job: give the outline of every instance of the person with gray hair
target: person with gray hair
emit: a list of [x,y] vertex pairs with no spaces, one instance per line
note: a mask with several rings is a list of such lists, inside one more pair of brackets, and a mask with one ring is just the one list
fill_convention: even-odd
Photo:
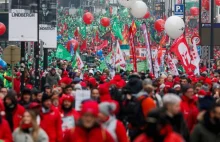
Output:
[[189,131],[183,117],[182,112],[181,114],[180,108],[181,98],[175,94],[165,94],[163,98],[163,105],[164,105],[162,109],[164,112],[168,121],[169,121],[172,126],[174,131],[180,134],[184,137],[185,141],[188,141],[189,139]]

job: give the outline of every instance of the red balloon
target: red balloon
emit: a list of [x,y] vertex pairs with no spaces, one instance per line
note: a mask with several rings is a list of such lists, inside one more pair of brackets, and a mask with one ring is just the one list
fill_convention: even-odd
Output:
[[100,21],[101,25],[105,27],[108,27],[110,24],[110,19],[106,17],[103,17]]
[[219,6],[220,6],[220,0],[215,0],[216,5]]
[[146,19],[150,17],[150,12],[147,12],[143,18]]
[[191,7],[190,10],[190,14],[194,16],[198,16],[199,14],[199,8],[197,7]]
[[159,32],[165,31],[164,30],[165,21],[163,19],[159,19],[155,21],[154,26],[155,30]]
[[93,13],[87,12],[83,15],[83,19],[84,23],[88,25],[92,23],[94,19],[93,15],[91,14]]
[[74,50],[75,51],[76,51],[79,45],[78,41],[74,39],[70,40],[67,42],[67,43],[66,47],[69,52],[71,51],[71,44],[73,46]]
[[209,0],[202,0],[202,6],[205,10],[209,11],[209,6],[210,8],[209,4]]
[[6,31],[6,26],[4,24],[0,22],[0,35],[3,35]]

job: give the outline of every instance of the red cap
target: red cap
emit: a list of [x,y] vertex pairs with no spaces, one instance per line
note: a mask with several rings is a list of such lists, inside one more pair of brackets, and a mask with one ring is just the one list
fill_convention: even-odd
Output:
[[93,87],[97,87],[97,82],[95,78],[91,77],[91,79],[90,77],[88,81],[92,86]]
[[206,96],[207,94],[208,93],[204,90],[200,90],[198,93],[198,95],[202,96]]
[[80,85],[84,88],[88,87],[87,86],[86,82],[82,81],[81,83],[80,81]]
[[217,78],[213,78],[212,81],[213,82],[217,83],[218,81],[218,79]]
[[63,95],[61,99],[63,104],[63,100],[64,102],[66,100],[71,102],[71,104],[74,100],[73,96],[64,94]]
[[36,102],[32,102],[29,106],[29,109],[37,108],[41,106],[40,104]]
[[81,111],[81,115],[84,115],[85,113],[89,113],[97,117],[99,112],[99,110],[98,103],[95,101],[87,101],[83,103],[82,104]]
[[212,85],[212,80],[210,78],[206,78],[205,81],[206,84]]
[[17,71],[16,76],[21,76],[21,74],[22,73],[18,72]]

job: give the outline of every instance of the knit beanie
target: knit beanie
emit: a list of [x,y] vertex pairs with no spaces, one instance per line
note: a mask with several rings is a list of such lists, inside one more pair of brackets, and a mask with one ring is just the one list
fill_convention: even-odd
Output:
[[95,116],[96,118],[98,115],[99,111],[99,107],[97,102],[96,101],[88,100],[89,101],[84,101],[86,102],[82,103],[81,110],[81,115],[84,115],[85,113],[89,113]]
[[46,101],[51,99],[51,96],[48,95],[44,93],[42,97],[42,103],[44,103]]
[[99,109],[100,113],[102,113],[107,116],[109,116],[113,114],[116,109],[116,105],[113,103],[107,102],[103,102],[99,104]]

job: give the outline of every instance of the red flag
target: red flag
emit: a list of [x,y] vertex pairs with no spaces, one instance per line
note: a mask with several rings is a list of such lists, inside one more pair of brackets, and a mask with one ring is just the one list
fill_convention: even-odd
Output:
[[134,46],[134,42],[133,38],[134,38],[133,34],[133,30],[131,26],[129,30],[130,34],[130,38],[129,42],[130,42],[131,51],[133,59],[133,67],[135,72],[137,72],[137,64],[136,61],[137,63],[136,55],[136,51],[134,50],[136,50]]
[[87,40],[83,40],[82,43],[82,45],[80,47],[80,51],[86,50],[87,48]]
[[96,31],[95,42],[100,42],[99,34],[98,31]]
[[108,46],[108,41],[107,40],[103,40],[101,45],[97,46],[97,50],[100,50]]
[[192,66],[194,65],[191,65],[191,62],[190,49],[188,45],[184,36],[183,35],[174,41],[172,46],[171,47],[170,51],[174,53],[180,61],[186,72],[186,73],[190,73],[196,68]]
[[130,33],[133,33],[131,34],[135,35],[137,31],[137,29],[136,25],[133,19],[131,26]]
[[77,39],[79,35],[79,32],[77,28],[76,29],[74,32],[74,35]]
[[124,28],[123,33],[122,31],[123,38],[122,42],[120,39],[120,44],[124,44],[125,45],[126,44],[127,46],[129,39],[129,29],[128,25],[125,25]]

